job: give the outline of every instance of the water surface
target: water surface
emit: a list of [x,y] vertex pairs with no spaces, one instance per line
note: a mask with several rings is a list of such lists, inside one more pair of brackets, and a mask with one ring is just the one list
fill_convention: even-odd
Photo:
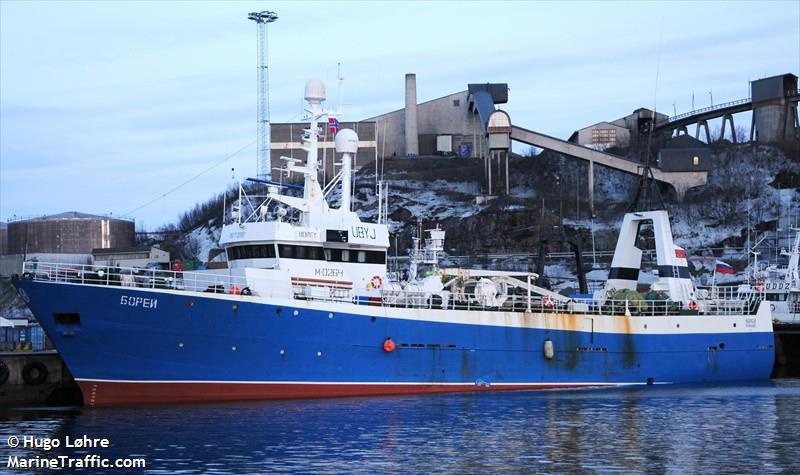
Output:
[[760,383],[723,385],[657,386],[626,389],[543,391],[267,402],[205,405],[114,408],[84,408],[8,409],[0,411],[0,472],[5,472],[8,455],[43,456],[42,449],[9,449],[6,442],[8,435],[34,435],[64,440],[65,436],[108,437],[112,447],[99,451],[57,448],[46,455],[98,453],[104,457],[145,457],[148,473],[346,473],[359,472],[382,473],[612,473],[800,473],[800,379],[785,379]]

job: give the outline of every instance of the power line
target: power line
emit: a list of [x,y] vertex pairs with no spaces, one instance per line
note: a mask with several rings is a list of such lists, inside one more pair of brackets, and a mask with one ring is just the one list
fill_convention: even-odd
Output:
[[188,184],[222,164],[243,151],[257,142],[257,140],[254,140],[231,154],[228,155],[208,168],[195,175],[184,182],[178,185],[167,192],[126,213],[122,216],[129,216],[146,207],[167,196]]

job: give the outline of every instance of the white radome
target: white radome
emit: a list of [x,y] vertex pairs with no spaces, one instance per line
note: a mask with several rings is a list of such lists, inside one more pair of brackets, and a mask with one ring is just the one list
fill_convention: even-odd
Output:
[[359,138],[356,132],[350,129],[341,129],[336,135],[334,140],[336,151],[339,153],[346,153],[355,154],[358,149]]
[[319,79],[311,79],[306,83],[305,88],[305,100],[312,102],[321,102],[326,100],[326,92],[325,85],[323,81]]

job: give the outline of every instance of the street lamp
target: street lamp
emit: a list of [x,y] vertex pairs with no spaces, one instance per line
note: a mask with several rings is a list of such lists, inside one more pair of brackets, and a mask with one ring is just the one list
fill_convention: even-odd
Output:
[[267,24],[277,20],[278,16],[275,12],[269,11],[248,13],[248,19],[255,21],[257,25],[258,51],[258,107],[257,114],[258,134],[257,139],[258,175],[263,179],[269,179],[271,175],[270,127],[268,66],[267,57]]

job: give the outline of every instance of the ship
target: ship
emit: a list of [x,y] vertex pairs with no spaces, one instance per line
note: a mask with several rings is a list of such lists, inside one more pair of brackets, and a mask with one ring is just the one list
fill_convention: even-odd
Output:
[[800,229],[793,229],[796,233],[791,251],[781,250],[781,256],[789,259],[784,266],[773,263],[760,264],[758,260],[758,253],[752,252],[756,258],[750,269],[750,276],[749,283],[740,285],[739,289],[743,296],[750,292],[763,292],[770,303],[774,322],[781,324],[800,324]]
[[[387,270],[388,230],[383,193],[375,205],[379,208],[377,222],[364,222],[352,208],[353,161],[358,148],[357,133],[344,128],[333,138],[340,161],[336,178],[324,185],[318,181],[320,122],[335,112],[323,109],[325,90],[323,82],[314,79],[305,86],[308,125],[301,134],[306,160],[288,157],[281,179],[259,177],[239,186],[238,198],[227,204],[220,242],[229,260],[227,269],[178,272],[27,262],[13,282],[75,377],[87,406],[129,405],[196,402],[628,386],[767,379],[776,356],[769,303],[756,291],[743,298],[694,287],[684,250],[674,244],[668,215],[663,209],[625,214],[606,286],[589,299],[572,299],[536,286],[536,274],[439,267],[445,231],[434,227],[416,241],[404,279]],[[644,298],[637,292],[642,264],[641,229],[650,229],[656,252],[658,277]]]

